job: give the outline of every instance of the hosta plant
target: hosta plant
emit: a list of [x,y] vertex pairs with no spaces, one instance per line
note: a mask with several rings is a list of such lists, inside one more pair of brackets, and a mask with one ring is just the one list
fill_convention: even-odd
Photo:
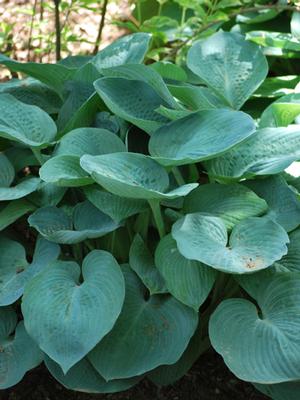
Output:
[[270,101],[268,107],[253,110],[252,97],[257,95],[268,74],[268,63],[260,48],[239,34],[220,31],[189,48],[185,66],[170,64],[142,64],[151,39],[148,34],[139,33],[120,39],[93,57],[70,57],[57,64],[20,63],[1,55],[0,62],[10,70],[26,74],[26,78],[3,83],[0,92],[0,351],[0,388],[5,389],[19,382],[27,371],[44,362],[51,374],[67,388],[93,393],[122,392],[146,377],[158,385],[168,384],[182,377],[210,345],[221,354],[230,370],[276,400],[296,400],[300,389],[300,180],[288,173],[300,158],[299,98],[297,93]]

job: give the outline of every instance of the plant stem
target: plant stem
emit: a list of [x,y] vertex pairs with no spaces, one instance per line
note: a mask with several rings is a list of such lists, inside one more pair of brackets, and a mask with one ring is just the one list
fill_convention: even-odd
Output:
[[112,232],[111,239],[110,247],[110,251],[113,255],[115,242],[116,235],[116,230]]
[[159,2],[159,5],[158,12],[157,16],[160,16],[162,12],[163,3],[161,2]]
[[143,239],[146,240],[147,238],[148,228],[150,217],[150,211],[148,208],[147,210],[139,214],[135,221],[134,230],[135,232],[140,234]]
[[[44,17],[44,0],[40,0],[40,9],[39,26],[39,37],[40,35],[39,42],[39,47],[40,49],[43,48],[42,39],[42,25]],[[39,62],[42,62],[43,57],[42,56],[42,51],[39,56]]]
[[90,240],[86,240],[84,243],[89,250],[92,251],[95,249],[94,245],[92,244]]
[[137,3],[137,14],[139,25],[141,25],[142,21],[142,17],[141,4],[141,0],[138,0]]
[[175,179],[179,186],[181,186],[185,184],[184,178],[183,177],[178,167],[174,167],[173,169],[172,167],[172,172],[175,178]]
[[61,37],[60,18],[60,13],[59,8],[60,0],[54,0],[55,8],[55,25],[56,43],[56,61],[59,61],[61,58]]
[[77,244],[72,245],[72,249],[73,255],[76,261],[81,262],[82,260],[82,248],[80,244],[81,243],[77,243]]
[[184,7],[182,8],[181,23],[181,27],[184,25],[186,16],[186,9],[187,11],[186,7]]
[[28,43],[27,61],[30,61],[30,51],[32,39],[33,27],[35,17],[36,13],[37,5],[37,0],[35,0],[34,3],[32,12],[32,16],[30,24],[29,38]]
[[196,165],[194,164],[190,164],[189,167],[189,181],[194,182],[199,180],[199,172]]
[[45,163],[45,161],[42,154],[41,153],[40,149],[32,147],[31,149],[35,157],[41,166]]
[[152,211],[156,226],[158,230],[160,238],[163,238],[165,235],[165,227],[163,217],[161,211],[160,203],[159,200],[154,199],[152,200],[148,200],[150,206]]
[[103,7],[102,7],[100,23],[98,32],[96,40],[95,45],[93,52],[94,56],[99,51],[99,47],[101,42],[102,34],[105,23],[105,18],[107,10],[108,0],[104,0]]

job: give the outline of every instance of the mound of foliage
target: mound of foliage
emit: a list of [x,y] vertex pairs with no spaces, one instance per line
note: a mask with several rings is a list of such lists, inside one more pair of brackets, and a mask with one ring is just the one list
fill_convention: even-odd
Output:
[[[92,57],[70,57],[57,64],[20,63],[1,55],[0,62],[12,71],[25,73],[28,78],[2,83],[0,90],[0,358],[0,389],[8,388],[21,380],[26,372],[44,361],[51,374],[67,388],[94,393],[124,391],[146,377],[159,385],[168,384],[182,377],[211,344],[236,376],[251,383],[276,400],[298,399],[300,372],[300,228],[299,180],[284,171],[300,158],[300,125],[294,122],[300,111],[300,95],[295,91],[278,99],[278,87],[287,83],[278,78],[267,78],[268,62],[260,48],[239,34],[220,31],[189,48],[185,66],[161,62],[142,64],[151,39],[148,33],[138,33],[122,38]],[[269,98],[269,107],[252,112],[254,99]]]

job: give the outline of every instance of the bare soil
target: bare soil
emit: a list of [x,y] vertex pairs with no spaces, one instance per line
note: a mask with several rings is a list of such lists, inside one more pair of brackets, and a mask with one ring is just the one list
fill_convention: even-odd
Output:
[[130,390],[118,394],[98,395],[84,394],[68,390],[63,387],[53,379],[44,366],[42,366],[28,373],[22,381],[13,388],[0,392],[0,400],[265,400],[269,399],[255,390],[251,384],[238,380],[225,366],[221,357],[211,350],[211,351],[202,356],[187,375],[173,385],[161,388],[157,387],[146,379]]

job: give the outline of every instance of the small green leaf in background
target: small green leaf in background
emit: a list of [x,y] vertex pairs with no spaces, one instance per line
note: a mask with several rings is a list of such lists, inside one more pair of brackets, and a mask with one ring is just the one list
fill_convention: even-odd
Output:
[[260,119],[259,124],[259,128],[270,127],[287,126],[292,123],[295,119],[300,113],[300,94],[294,93],[295,94],[290,94],[281,97],[266,108],[263,112]]

